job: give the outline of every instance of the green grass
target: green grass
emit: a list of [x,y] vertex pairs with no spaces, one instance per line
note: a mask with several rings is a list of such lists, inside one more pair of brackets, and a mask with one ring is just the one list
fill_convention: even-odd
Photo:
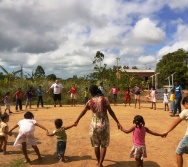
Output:
[[2,163],[4,164],[0,164],[1,167],[24,167],[28,166],[24,163],[24,159],[14,159],[16,160],[12,160],[9,164]]

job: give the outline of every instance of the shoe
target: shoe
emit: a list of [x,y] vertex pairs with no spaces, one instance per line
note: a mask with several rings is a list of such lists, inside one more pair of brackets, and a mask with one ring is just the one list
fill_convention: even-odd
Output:
[[14,113],[10,111],[9,114],[10,114]]
[[171,114],[168,116],[175,117],[175,115],[173,114]]
[[62,105],[59,106],[62,107]]

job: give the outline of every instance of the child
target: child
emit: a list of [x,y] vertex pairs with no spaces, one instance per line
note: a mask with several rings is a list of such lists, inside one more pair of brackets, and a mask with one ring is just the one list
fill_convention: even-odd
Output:
[[165,111],[167,111],[165,110],[169,111],[169,104],[168,106],[169,100],[168,101],[169,97],[167,89],[164,89],[164,95],[163,93],[164,97],[163,102],[165,106],[164,112]]
[[88,96],[89,94],[88,87],[86,87],[84,92],[85,102],[85,106],[88,101],[89,97]]
[[130,98],[130,90],[128,86],[125,91],[125,106],[128,102],[129,104],[130,107],[131,96]]
[[173,113],[174,109],[175,101],[175,90],[173,89],[171,90],[170,101],[170,106],[171,112],[169,113]]
[[76,125],[74,125],[74,124],[70,126],[64,127],[62,127],[63,121],[62,123],[62,119],[56,119],[54,123],[55,123],[56,130],[53,131],[53,134],[49,134],[47,131],[47,136],[56,136],[57,138],[57,143],[56,147],[57,145],[56,151],[57,149],[57,154],[60,160],[61,163],[62,161],[65,162],[65,158],[64,156],[66,148],[67,135],[65,131],[66,130],[71,128]]
[[152,109],[156,110],[156,94],[158,93],[155,88],[156,87],[152,87],[150,91],[150,96],[152,105],[150,109]]
[[10,110],[10,92],[7,92],[5,98],[4,97],[5,109],[5,114],[7,109],[8,110],[10,115],[12,112]]
[[[178,167],[183,167],[183,153],[188,154],[188,126],[185,134],[185,135],[181,141],[180,142],[176,150],[176,154],[177,162]],[[182,101],[182,104],[185,108],[185,110],[184,110],[180,113],[178,118],[172,123],[166,133],[167,134],[173,130],[178,124],[184,120],[188,123],[188,97],[184,97]]]
[[118,105],[117,104],[117,96],[118,90],[115,85],[115,83],[111,89],[111,92],[114,103],[114,106]]
[[71,99],[71,106],[75,106],[76,102],[76,97],[77,89],[75,88],[75,84],[72,84],[72,86],[68,92],[66,93],[71,93],[71,97],[70,95]]
[[30,89],[26,92],[24,96],[26,95],[26,108],[29,106],[31,110],[31,105],[33,93],[32,87],[30,87]]
[[45,130],[46,131],[48,131],[45,127],[37,123],[35,119],[34,121],[34,115],[30,112],[26,112],[24,115],[24,119],[19,121],[17,125],[16,125],[9,131],[10,133],[15,129],[18,127],[20,127],[18,136],[17,137],[14,143],[14,146],[19,147],[21,147],[24,155],[25,157],[25,161],[23,162],[27,163],[31,161],[30,160],[27,154],[27,148],[31,147],[32,146],[38,156],[38,160],[41,161],[42,161],[42,158],[40,154],[39,150],[37,146],[36,140],[34,136],[34,132],[35,126],[37,126]]
[[8,135],[12,135],[8,132],[8,126],[7,122],[9,121],[9,115],[6,113],[1,116],[0,131],[0,152],[4,151],[3,152],[4,155],[8,154],[8,152],[6,152],[6,147],[8,139]]
[[41,86],[39,86],[37,92],[38,98],[37,107],[39,107],[39,103],[41,102],[41,106],[44,107],[43,104],[43,97],[42,96],[43,92],[41,88]]
[[16,96],[16,112],[18,112],[18,105],[21,112],[22,110],[23,112],[22,107],[22,103],[23,93],[21,88],[18,88],[18,92],[17,90],[16,92],[13,96],[13,97]]
[[124,133],[128,133],[133,132],[133,142],[134,146],[132,148],[130,155],[131,158],[135,158],[136,162],[136,167],[143,167],[143,158],[147,157],[145,141],[145,138],[146,132],[153,135],[158,136],[164,137],[167,134],[162,134],[154,132],[150,130],[146,127],[145,128],[145,123],[143,117],[139,115],[136,115],[134,118],[133,123],[137,126],[134,126],[128,130],[126,130],[122,128],[121,129]]

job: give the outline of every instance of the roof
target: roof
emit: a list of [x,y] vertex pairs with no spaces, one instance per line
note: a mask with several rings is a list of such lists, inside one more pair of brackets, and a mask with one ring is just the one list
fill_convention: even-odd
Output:
[[130,73],[155,73],[155,71],[151,69],[120,69],[120,71]]

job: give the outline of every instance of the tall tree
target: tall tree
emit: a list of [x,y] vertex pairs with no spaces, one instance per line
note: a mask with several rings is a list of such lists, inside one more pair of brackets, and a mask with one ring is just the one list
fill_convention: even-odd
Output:
[[45,77],[45,72],[43,68],[41,68],[43,67],[39,65],[39,67],[38,65],[34,73],[34,76],[37,78]]
[[103,65],[102,67],[102,63],[104,59],[104,54],[102,52],[98,51],[97,52],[94,58],[93,64],[95,64],[94,70],[97,71],[97,79],[99,79],[102,83],[104,79],[104,75],[106,70],[107,64],[103,64]]

